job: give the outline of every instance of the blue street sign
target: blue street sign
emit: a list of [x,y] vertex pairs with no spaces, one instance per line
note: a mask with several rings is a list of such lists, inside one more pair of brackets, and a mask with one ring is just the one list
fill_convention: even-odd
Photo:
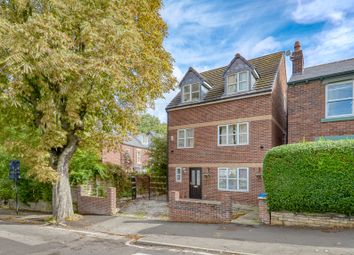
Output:
[[10,161],[10,165],[9,178],[12,180],[19,180],[20,178],[20,161],[18,160],[12,160]]

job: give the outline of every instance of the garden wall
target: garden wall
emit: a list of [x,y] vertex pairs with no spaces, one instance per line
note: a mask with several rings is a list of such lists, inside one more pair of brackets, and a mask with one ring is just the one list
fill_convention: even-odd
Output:
[[195,199],[180,199],[180,195],[178,191],[170,191],[169,211],[170,221],[182,222],[213,223],[221,223],[230,222],[232,217],[232,202],[229,194],[225,194],[220,201],[203,200]]
[[116,203],[116,188],[112,187],[107,188],[107,192],[106,196],[91,196],[86,194],[84,189],[81,185],[78,188],[78,195],[77,199],[78,207],[78,212],[81,214],[85,214],[108,215],[112,215],[116,213],[117,212]]

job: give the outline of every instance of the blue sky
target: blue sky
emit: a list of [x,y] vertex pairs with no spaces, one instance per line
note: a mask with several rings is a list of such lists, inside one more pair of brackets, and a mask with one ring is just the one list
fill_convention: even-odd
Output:
[[[354,57],[354,0],[316,0],[312,1],[288,0],[260,0],[256,1],[246,0],[165,0],[161,14],[169,29],[169,34],[164,43],[165,49],[171,53],[174,59],[174,75],[180,80],[189,67],[193,66],[198,72],[227,65],[237,52],[249,59],[281,50],[293,50],[294,41],[300,40],[303,48],[305,59],[305,67]],[[165,94],[165,98],[156,100],[154,108],[147,111],[159,117],[161,121],[166,121],[166,116],[165,108],[178,91],[176,89]],[[291,73],[291,65],[287,57],[287,72],[289,77]]]

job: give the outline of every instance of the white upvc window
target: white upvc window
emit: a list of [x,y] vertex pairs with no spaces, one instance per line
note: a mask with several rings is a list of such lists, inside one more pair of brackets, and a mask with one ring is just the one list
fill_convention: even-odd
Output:
[[190,102],[199,101],[200,97],[200,84],[196,83],[197,84],[192,84],[184,85],[182,88],[182,101],[185,102]]
[[343,117],[354,116],[354,84],[353,79],[349,81],[342,82],[330,84],[326,85],[326,118],[339,117]]
[[218,190],[227,191],[231,191],[248,192],[249,190],[249,168],[245,167],[233,168],[220,167],[219,169],[218,167]]
[[182,168],[180,167],[176,167],[175,172],[175,177],[176,175],[175,179],[176,177],[176,182],[182,182]]
[[250,123],[247,122],[243,123],[239,123],[235,124],[223,125],[218,126],[218,144],[219,146],[240,145],[248,145],[249,143],[249,124]]
[[188,129],[181,129],[177,130],[177,148],[193,148],[194,146],[194,129],[190,128]]
[[141,152],[142,151],[138,150],[136,152],[136,158],[137,164],[141,164]]
[[227,76],[227,93],[230,94],[240,92],[248,91],[249,89],[249,71],[243,71],[241,72],[240,72]]

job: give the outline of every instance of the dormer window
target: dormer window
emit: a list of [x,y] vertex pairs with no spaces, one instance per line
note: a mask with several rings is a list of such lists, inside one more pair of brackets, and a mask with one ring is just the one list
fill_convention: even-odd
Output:
[[240,72],[227,76],[227,92],[230,93],[234,93],[248,91],[249,89],[249,72],[247,71],[242,71],[244,72]]
[[187,84],[189,85],[184,85],[182,88],[182,101],[185,102],[190,102],[199,101],[200,97],[200,84]]

